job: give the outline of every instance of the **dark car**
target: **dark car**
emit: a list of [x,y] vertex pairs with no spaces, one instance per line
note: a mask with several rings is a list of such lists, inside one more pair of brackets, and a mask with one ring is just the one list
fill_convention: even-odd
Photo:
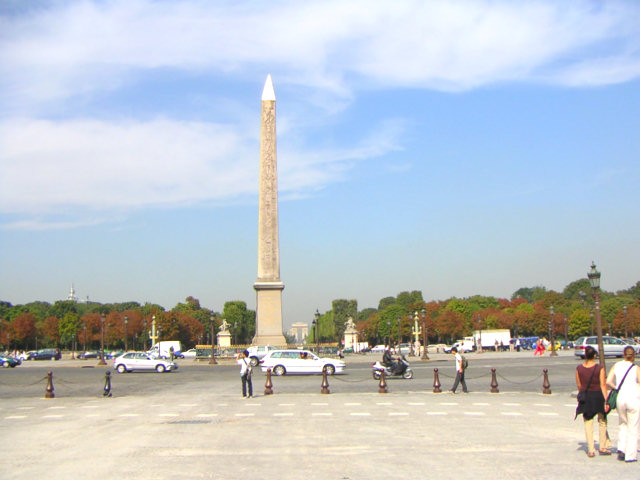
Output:
[[29,356],[29,360],[61,360],[61,353],[59,349],[55,348],[50,348],[46,349],[39,350],[33,354]]
[[21,364],[20,360],[8,355],[0,355],[0,366],[2,366],[2,368],[9,368],[9,367],[13,368],[16,366]]

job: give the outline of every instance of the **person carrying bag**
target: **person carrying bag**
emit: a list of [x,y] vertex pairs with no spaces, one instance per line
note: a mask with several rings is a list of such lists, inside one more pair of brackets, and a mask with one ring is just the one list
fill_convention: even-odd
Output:
[[604,400],[606,396],[607,389],[605,381],[605,370],[594,361],[597,353],[591,345],[585,349],[585,361],[576,368],[575,378],[578,389],[578,403],[575,415],[582,414],[584,422],[587,448],[587,455],[591,458],[595,456],[594,436],[593,429],[594,419],[597,414],[599,431],[599,455],[612,455],[610,448],[611,444],[607,431],[607,416],[608,408],[605,404]]
[[618,443],[617,447],[618,453],[618,460],[628,462],[637,462],[638,437],[640,421],[640,371],[634,363],[635,359],[635,350],[631,345],[624,348],[624,360],[616,363],[611,369],[607,378],[607,385],[614,389],[608,399],[608,404],[615,403],[615,407],[618,411],[619,425]]

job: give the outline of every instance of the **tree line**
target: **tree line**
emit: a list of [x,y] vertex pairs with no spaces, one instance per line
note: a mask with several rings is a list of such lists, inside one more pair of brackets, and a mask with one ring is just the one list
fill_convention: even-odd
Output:
[[81,303],[67,300],[50,303],[39,301],[15,306],[5,301],[0,301],[0,345],[9,350],[25,350],[52,347],[75,348],[79,350],[95,350],[99,348],[103,329],[106,349],[120,349],[126,345],[131,349],[148,349],[150,345],[150,331],[154,317],[161,339],[180,340],[183,345],[210,344],[212,326],[215,334],[219,329],[223,319],[227,319],[234,342],[240,344],[250,343],[255,333],[255,311],[248,310],[244,301],[230,301],[225,303],[222,313],[201,307],[199,300],[189,296],[185,301],[168,310],[157,304],[130,302],[107,304],[93,302]]
[[[332,343],[342,341],[347,320],[352,317],[361,341],[379,345],[389,339],[408,342],[415,338],[412,334],[417,324],[418,330],[425,328],[429,343],[449,343],[480,329],[509,328],[514,336],[547,336],[552,330],[555,337],[573,339],[582,335],[595,334],[594,301],[588,279],[580,279],[568,284],[560,293],[541,286],[520,288],[508,299],[477,295],[472,297],[425,301],[421,291],[404,292],[380,299],[378,307],[358,310],[357,300],[337,299],[332,302],[331,309],[317,316],[309,331],[308,343]],[[250,344],[255,332],[255,311],[248,309],[244,301],[226,301],[221,313],[201,306],[198,299],[188,297],[169,311],[157,304],[130,302],[107,304],[93,302],[81,303],[65,300],[53,304],[39,301],[16,306],[0,300],[0,344],[6,349],[30,349],[56,346],[70,349],[74,341],[77,349],[94,350],[100,345],[104,317],[105,348],[123,348],[125,344],[125,328],[128,347],[138,349],[149,348],[149,332],[153,316],[161,332],[161,339],[179,340],[186,346],[211,343],[211,325],[217,333],[224,318],[228,322],[234,344]],[[600,304],[603,332],[617,336],[640,336],[640,281],[631,287],[617,292],[600,291]]]

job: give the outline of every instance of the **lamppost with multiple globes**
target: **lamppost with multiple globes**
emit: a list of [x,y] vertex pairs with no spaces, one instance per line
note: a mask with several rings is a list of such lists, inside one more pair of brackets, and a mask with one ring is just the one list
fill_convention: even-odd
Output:
[[128,320],[128,316],[125,315],[124,318],[124,338],[125,348],[125,352],[128,351],[128,347],[127,330]]
[[216,365],[217,363],[216,359],[215,358],[215,326],[214,317],[212,314],[210,317],[211,343],[211,355],[209,363],[211,365]]
[[600,294],[599,295],[601,273],[597,271],[595,263],[593,261],[588,275],[589,282],[592,288],[595,305],[596,328],[598,340],[598,350],[599,362],[606,372],[606,367],[603,343],[602,323],[599,304]]
[[86,352],[86,323],[83,323],[83,327],[82,325],[83,331],[83,351]]
[[483,353],[482,340],[482,318],[478,316],[477,322],[478,320],[479,339],[476,351],[478,352],[476,353]]
[[319,348],[319,340],[320,342],[319,333],[319,327],[320,315],[318,309],[317,309],[314,315],[314,319],[313,323],[315,324],[316,350],[316,355],[320,355]]
[[627,320],[628,308],[625,304],[623,307],[624,319],[624,330],[625,338],[628,338],[628,324]]
[[101,345],[100,356],[100,360],[97,365],[106,365],[105,359],[104,356],[104,330],[106,318],[104,312],[101,316]]
[[557,357],[558,355],[556,351],[555,345],[554,330],[554,314],[555,314],[553,306],[550,306],[550,317],[548,326],[549,328],[549,332],[551,347],[551,352],[550,356],[553,357]]
[[423,342],[423,353],[421,359],[424,360],[429,360],[428,351],[428,338],[426,320],[426,310],[423,308],[421,311],[422,326]]
[[400,348],[401,342],[401,333],[400,328],[401,322],[401,318],[398,314],[397,318],[398,330],[398,341],[397,343],[398,347],[397,351],[398,355],[401,355],[401,346]]
[[73,333],[72,336],[72,346],[71,359],[75,359],[75,333]]

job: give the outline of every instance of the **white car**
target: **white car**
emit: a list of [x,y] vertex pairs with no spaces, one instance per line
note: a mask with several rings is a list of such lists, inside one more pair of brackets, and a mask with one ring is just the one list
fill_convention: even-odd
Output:
[[194,348],[183,352],[181,352],[182,359],[183,358],[195,358],[196,356],[196,349]]
[[251,362],[251,365],[255,367],[259,364],[260,360],[264,358],[270,351],[276,350],[277,348],[269,345],[264,346],[252,346],[247,349],[249,353],[249,357]]
[[325,358],[321,358],[307,350],[294,350],[271,350],[259,363],[264,374],[270,368],[275,375],[296,374],[321,374],[324,368],[328,375],[343,373],[345,366],[345,362],[337,359]]
[[153,357],[145,352],[128,352],[114,359],[114,368],[117,372],[122,373],[129,372],[137,370],[142,371],[152,371],[154,370],[159,373],[176,370],[179,366],[174,362]]
[[375,346],[371,349],[371,352],[383,352],[385,351],[387,347],[384,345],[380,344]]

